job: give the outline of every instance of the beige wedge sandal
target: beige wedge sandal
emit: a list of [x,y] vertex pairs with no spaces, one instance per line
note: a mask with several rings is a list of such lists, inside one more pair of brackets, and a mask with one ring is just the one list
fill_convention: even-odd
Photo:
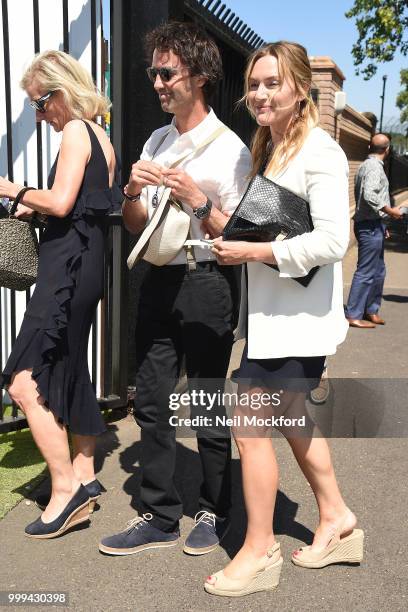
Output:
[[346,536],[341,537],[341,532],[347,518],[347,515],[335,531],[333,536],[326,548],[319,552],[315,552],[311,550],[311,546],[302,547],[292,555],[291,559],[294,564],[302,567],[316,569],[326,567],[327,565],[339,563],[360,563],[363,559],[363,554],[364,532],[360,529],[353,529],[351,533]]
[[222,570],[210,576],[216,579],[216,583],[212,584],[206,582],[204,585],[206,592],[214,595],[232,597],[238,597],[248,595],[256,592],[273,590],[279,585],[280,574],[283,561],[280,550],[280,544],[276,543],[272,548],[268,550],[266,555],[260,559],[254,568],[253,574],[246,578],[238,579],[229,578],[225,576]]

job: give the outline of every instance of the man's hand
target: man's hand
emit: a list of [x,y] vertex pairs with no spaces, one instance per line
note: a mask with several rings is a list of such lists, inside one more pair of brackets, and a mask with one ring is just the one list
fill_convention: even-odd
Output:
[[163,186],[171,188],[171,195],[176,199],[178,199],[189,206],[194,209],[199,207],[205,204],[207,200],[207,196],[201,191],[190,176],[182,170],[178,168],[172,169],[163,169]]
[[404,205],[400,205],[392,208],[387,206],[382,209],[382,210],[392,218],[396,220],[401,220],[405,214],[399,209]]
[[149,185],[157,186],[162,184],[162,172],[164,168],[155,162],[140,160],[133,164],[132,167],[127,188],[130,195],[139,195],[143,188]]

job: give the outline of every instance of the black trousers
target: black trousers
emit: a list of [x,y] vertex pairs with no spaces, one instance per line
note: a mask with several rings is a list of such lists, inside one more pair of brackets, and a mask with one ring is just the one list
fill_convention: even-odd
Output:
[[[185,266],[152,267],[142,285],[136,332],[136,355],[137,361],[135,418],[141,429],[141,466],[142,470],[141,501],[145,511],[153,514],[152,524],[163,531],[174,531],[183,513],[182,503],[174,483],[176,460],[176,430],[169,425],[169,417],[175,414],[169,409],[169,396],[174,390],[184,358],[189,388],[214,393],[222,390],[229,363],[233,339],[233,302],[235,277],[233,269],[219,266],[214,262],[197,263],[197,271],[189,272]],[[227,516],[231,503],[231,482],[230,478],[231,444],[227,432],[222,437],[206,436],[202,430],[197,432],[197,440],[203,475],[198,506],[221,517]],[[223,406],[218,406],[218,414],[224,410]]]

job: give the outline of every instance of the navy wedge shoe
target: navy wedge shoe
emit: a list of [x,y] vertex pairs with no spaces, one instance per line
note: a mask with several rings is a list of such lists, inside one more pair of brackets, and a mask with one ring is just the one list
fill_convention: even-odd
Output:
[[60,515],[55,519],[49,523],[44,523],[40,517],[35,521],[29,524],[25,529],[25,535],[32,538],[47,539],[57,537],[65,532],[74,526],[89,520],[89,504],[90,498],[87,489],[81,484],[79,488]]

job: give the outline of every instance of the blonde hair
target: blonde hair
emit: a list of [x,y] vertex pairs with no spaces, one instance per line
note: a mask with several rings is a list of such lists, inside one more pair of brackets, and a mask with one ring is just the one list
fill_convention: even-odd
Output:
[[304,97],[299,103],[298,111],[293,117],[282,141],[274,148],[271,139],[271,134],[269,126],[259,126],[252,140],[251,148],[253,163],[252,176],[262,171],[263,167],[267,164],[266,173],[274,175],[286,167],[299,151],[311,129],[319,123],[318,111],[310,95],[310,90],[312,79],[312,73],[306,49],[299,44],[285,41],[281,41],[268,44],[257,50],[250,56],[245,73],[245,93],[243,99],[250,113],[255,116],[248,102],[249,84],[249,79],[255,64],[260,58],[270,55],[277,58],[280,81],[289,80],[293,82],[296,94]]
[[36,55],[31,64],[25,72],[20,83],[21,87],[26,90],[29,85],[35,80],[44,91],[61,91],[66,105],[75,119],[93,119],[99,116],[104,116],[108,111],[111,105],[109,99],[101,94],[97,89],[89,72],[75,59],[65,52],[53,50],[48,50]]

